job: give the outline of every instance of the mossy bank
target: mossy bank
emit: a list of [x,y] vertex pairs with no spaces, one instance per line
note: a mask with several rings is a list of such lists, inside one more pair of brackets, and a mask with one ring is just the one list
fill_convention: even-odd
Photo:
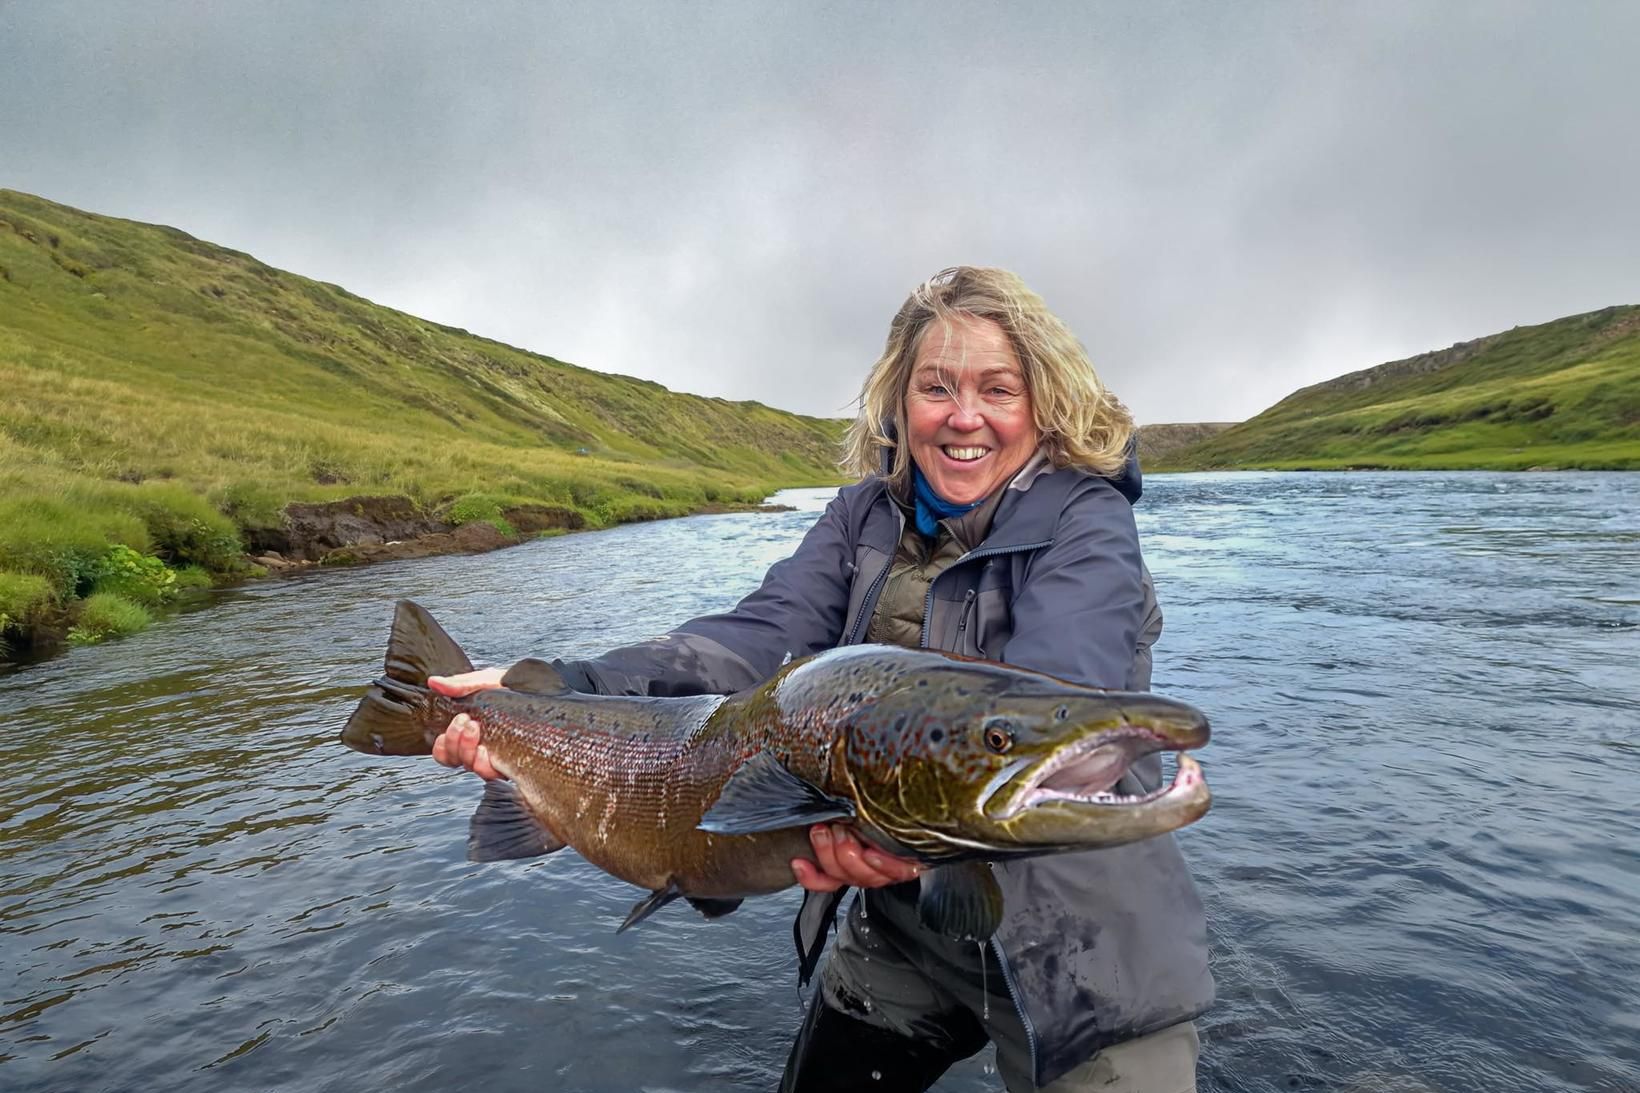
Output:
[[282,271],[170,228],[99,216],[0,189],[0,587],[0,656],[23,655],[65,638],[88,641],[129,631],[203,586],[262,573],[253,555],[283,566],[366,561],[424,551],[484,549],[538,535],[756,504],[779,487],[836,483],[835,459],[843,422],[791,415],[762,405],[674,393],[654,383],[591,371],[370,303],[340,288]]

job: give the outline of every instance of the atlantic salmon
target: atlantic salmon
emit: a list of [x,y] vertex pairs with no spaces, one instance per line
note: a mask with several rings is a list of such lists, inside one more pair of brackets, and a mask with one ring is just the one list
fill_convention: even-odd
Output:
[[[1173,831],[1205,815],[1212,799],[1198,764],[1185,753],[1209,741],[1209,720],[1191,705],[1153,694],[1102,690],[1007,665],[933,651],[878,645],[846,646],[790,662],[759,686],[729,696],[617,697],[576,693],[545,661],[524,659],[508,671],[499,687],[452,699],[427,688],[427,677],[473,670],[461,647],[418,604],[398,602],[383,674],[370,686],[340,736],[349,748],[380,755],[422,755],[458,712],[478,719],[490,760],[508,781],[489,781],[469,827],[468,857],[479,862],[529,857],[571,847],[599,869],[648,891],[626,917],[622,931],[680,897],[710,918],[733,912],[745,898],[793,886],[792,858],[812,858],[807,828],[817,822],[846,822],[869,844],[930,866],[919,880],[918,912],[926,925],[954,938],[987,939],[1001,920],[1003,896],[987,864],[998,860],[1119,845]],[[1176,778],[1154,792],[1125,796],[1114,789],[1134,761],[1160,751],[1179,752]]]

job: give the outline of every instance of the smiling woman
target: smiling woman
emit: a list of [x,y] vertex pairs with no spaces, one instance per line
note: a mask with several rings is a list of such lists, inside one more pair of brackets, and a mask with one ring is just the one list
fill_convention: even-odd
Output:
[[[957,266],[918,286],[893,319],[883,353],[867,377],[845,457],[862,480],[840,491],[791,558],[770,568],[760,588],[727,613],[685,621],[664,637],[554,668],[570,689],[597,694],[658,696],[730,692],[757,687],[791,661],[837,646],[864,642],[942,650],[1001,662],[1093,688],[1146,691],[1161,618],[1140,550],[1131,506],[1141,494],[1129,412],[1103,388],[1080,343],[1034,293],[1009,271]],[[811,827],[812,854],[791,861],[792,875],[808,892],[796,926],[805,974],[818,959],[844,889],[859,888],[789,1059],[782,1089],[795,1093],[871,1088],[890,1093],[926,1090],[954,1062],[995,1042],[998,1069],[1010,1090],[1193,1091],[1197,1044],[1193,1021],[1212,1001],[1201,904],[1170,834],[1109,849],[975,865],[1002,894],[1004,912],[987,946],[943,936],[920,919],[918,890],[952,886],[945,866],[927,873],[856,822]],[[1056,810],[1082,806],[1171,807],[1157,758],[1138,740],[1082,755],[1007,783],[1005,805]],[[931,742],[974,738],[996,755],[1014,746],[1013,728],[994,718],[964,723],[925,703],[920,715],[889,722],[894,733],[926,731]],[[480,723],[463,713],[434,744],[435,758],[497,778]],[[427,682],[444,695],[463,695],[500,684],[502,672],[490,669]],[[1175,794],[1206,801],[1195,767],[1181,762]],[[851,741],[870,730],[851,723]]]

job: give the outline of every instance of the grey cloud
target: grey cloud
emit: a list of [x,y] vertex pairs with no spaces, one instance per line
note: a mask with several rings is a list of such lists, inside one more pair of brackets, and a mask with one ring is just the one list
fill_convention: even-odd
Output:
[[956,261],[1006,265],[1021,272],[1082,336],[1110,384],[1148,421],[1244,417],[1314,379],[1518,324],[1640,298],[1640,208],[1629,195],[1640,161],[1632,113],[1640,82],[1628,55],[1640,21],[1633,5],[833,5],[440,5],[0,3],[0,183],[94,210],[168,223],[388,304],[596,368],[647,376],[673,387],[820,414],[844,414],[902,296],[919,278]]

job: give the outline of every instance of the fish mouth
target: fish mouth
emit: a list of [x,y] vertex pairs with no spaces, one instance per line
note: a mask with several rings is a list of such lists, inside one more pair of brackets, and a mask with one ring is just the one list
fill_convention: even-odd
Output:
[[[1004,772],[1007,777],[982,807],[986,813],[999,820],[1009,820],[1029,810],[1055,805],[1105,809],[1132,809],[1175,798],[1185,800],[1206,793],[1206,783],[1200,765],[1184,751],[1199,744],[1182,743],[1138,726],[1124,726],[1067,746],[1047,758],[1028,767]],[[1178,753],[1178,767],[1173,781],[1147,793],[1132,795],[1113,792],[1113,788],[1137,760],[1164,750]]]

